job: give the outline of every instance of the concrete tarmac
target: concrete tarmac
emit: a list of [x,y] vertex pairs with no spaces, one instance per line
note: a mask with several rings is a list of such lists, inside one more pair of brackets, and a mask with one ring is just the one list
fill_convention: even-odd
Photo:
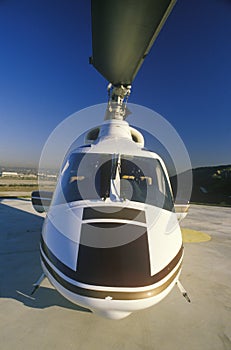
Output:
[[180,224],[184,227],[208,233],[211,237],[210,241],[199,243],[185,243],[185,254],[181,281],[191,298],[191,303],[186,302],[176,287],[162,302],[151,308],[135,313],[124,319],[117,321],[103,319],[82,308],[72,304],[59,295],[46,279],[35,295],[35,300],[25,296],[31,293],[33,284],[41,274],[39,255],[39,239],[44,216],[35,213],[29,200],[0,199],[0,350],[54,349],[101,350],[139,350],[231,350],[231,208],[200,206],[191,205],[187,218]]

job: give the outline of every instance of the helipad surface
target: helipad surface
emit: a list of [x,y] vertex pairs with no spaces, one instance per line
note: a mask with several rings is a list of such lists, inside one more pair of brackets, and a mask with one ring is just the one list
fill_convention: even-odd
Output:
[[21,350],[52,349],[75,349],[81,350],[100,349],[115,350],[120,349],[135,350],[139,349],[162,350],[231,350],[231,208],[196,206],[192,205],[186,218],[181,225],[186,228],[211,235],[211,241],[185,243],[185,256],[181,281],[191,297],[192,303],[187,303],[176,287],[169,296],[156,306],[133,314],[127,318],[119,321],[112,321],[100,318],[87,310],[83,309],[68,302],[55,291],[48,281],[44,281],[37,293],[34,300],[25,296],[31,292],[33,283],[41,273],[39,257],[39,238],[44,215],[39,215],[34,212],[28,200],[5,199],[0,201],[0,348],[4,350],[13,349]]

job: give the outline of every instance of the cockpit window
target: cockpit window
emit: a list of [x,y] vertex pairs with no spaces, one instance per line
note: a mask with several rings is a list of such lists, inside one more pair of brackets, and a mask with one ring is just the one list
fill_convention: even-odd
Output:
[[127,200],[149,204],[172,211],[174,207],[172,197],[165,174],[159,161],[152,158],[124,155],[89,153],[77,153],[71,155],[64,166],[58,184],[53,203],[57,204],[82,200],[105,200],[110,197],[112,182],[118,177],[117,182],[119,198],[122,200]]
[[82,200],[90,200],[101,199],[110,195],[110,186],[111,154],[82,153],[75,153],[77,154],[72,154],[65,164],[59,180],[58,186],[52,203],[57,204]]
[[151,158],[133,156],[121,155],[121,184],[120,188],[122,197],[133,201],[145,203],[152,205],[172,211],[174,206],[171,193],[166,177],[159,160]]

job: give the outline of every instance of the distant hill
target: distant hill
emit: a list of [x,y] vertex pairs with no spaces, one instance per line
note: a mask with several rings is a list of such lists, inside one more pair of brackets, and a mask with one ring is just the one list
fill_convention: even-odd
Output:
[[[195,203],[209,204],[220,205],[227,205],[231,206],[231,165],[219,165],[221,166],[203,167],[193,169],[193,186],[191,198],[190,202]],[[171,180],[173,188],[173,192],[176,193],[176,177],[172,177]]]

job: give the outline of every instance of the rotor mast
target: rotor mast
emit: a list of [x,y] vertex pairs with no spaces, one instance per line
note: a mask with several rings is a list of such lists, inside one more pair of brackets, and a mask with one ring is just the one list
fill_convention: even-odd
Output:
[[131,85],[129,85],[125,86],[121,84],[116,86],[114,86],[110,83],[107,88],[108,94],[108,103],[106,112],[105,116],[105,120],[110,120],[112,119],[121,120],[125,119],[128,113],[126,107],[128,98],[131,92]]

